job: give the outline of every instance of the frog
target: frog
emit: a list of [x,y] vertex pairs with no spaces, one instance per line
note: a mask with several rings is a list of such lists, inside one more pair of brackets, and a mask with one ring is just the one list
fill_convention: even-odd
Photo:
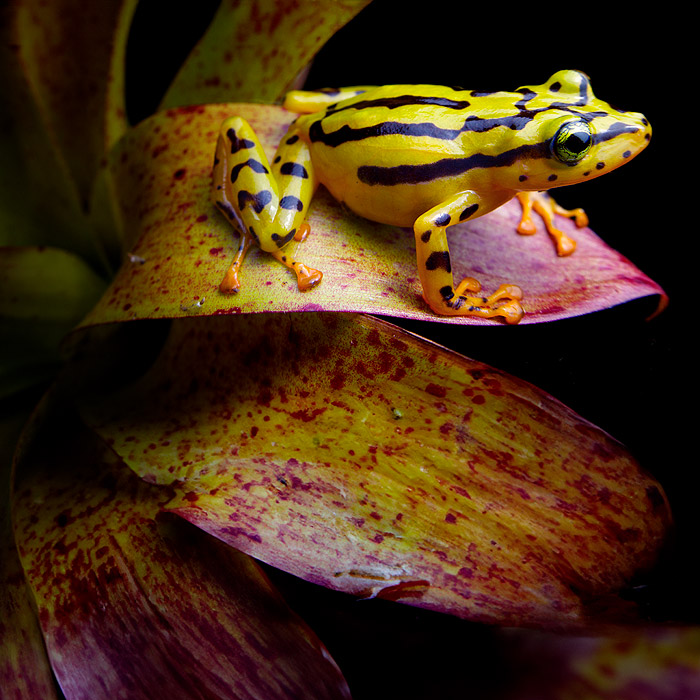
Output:
[[583,209],[563,209],[547,191],[598,177],[630,161],[650,143],[651,126],[642,113],[619,110],[594,96],[588,75],[568,68],[554,73],[544,84],[521,87],[513,92],[472,90],[438,85],[406,84],[289,91],[282,106],[295,115],[270,163],[252,126],[239,116],[230,116],[220,125],[213,168],[212,201],[240,233],[238,249],[218,288],[224,295],[240,290],[239,272],[248,249],[254,243],[295,273],[299,291],[313,290],[323,279],[323,273],[297,260],[294,242],[304,241],[311,230],[306,218],[317,187],[322,184],[347,210],[373,221],[414,230],[418,274],[424,300],[435,314],[495,319],[515,325],[523,318],[523,289],[509,281],[484,294],[479,281],[469,276],[455,284],[446,231],[451,226],[483,216],[514,198],[520,202],[522,215],[515,230],[526,236],[538,230],[532,214],[540,215],[560,257],[572,254],[577,244],[556,224],[559,216],[571,217],[579,228],[589,223]]

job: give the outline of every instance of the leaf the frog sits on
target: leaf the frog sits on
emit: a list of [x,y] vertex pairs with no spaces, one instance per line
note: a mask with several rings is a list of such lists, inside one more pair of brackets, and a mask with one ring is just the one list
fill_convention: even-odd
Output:
[[319,182],[353,211],[370,220],[414,229],[418,270],[426,302],[437,314],[503,317],[507,323],[517,323],[523,315],[520,287],[505,283],[489,296],[481,296],[479,282],[469,277],[454,285],[446,232],[448,226],[486,214],[516,196],[524,208],[518,232],[533,233],[532,208],[542,216],[561,256],[572,253],[576,244],[554,225],[554,214],[573,216],[580,227],[588,222],[582,210],[563,211],[543,190],[595,178],[625,163],[646,148],[652,131],[643,114],[620,111],[594,97],[586,74],[563,69],[542,85],[524,87],[514,92],[481,92],[430,85],[393,85],[312,92],[296,91],[287,94],[284,107],[301,115],[291,124],[270,165],[250,124],[235,115],[222,123],[217,145],[213,179],[213,201],[242,233],[238,252],[220,287],[222,293],[239,290],[238,272],[251,242],[296,272],[299,290],[309,290],[320,282],[323,274],[292,258],[284,249],[291,240],[302,241],[310,231],[304,217]]

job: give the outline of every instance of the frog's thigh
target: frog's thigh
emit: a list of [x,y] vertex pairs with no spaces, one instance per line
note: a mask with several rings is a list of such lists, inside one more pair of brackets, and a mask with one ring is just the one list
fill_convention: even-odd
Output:
[[480,284],[474,278],[465,278],[455,289],[446,231],[447,227],[474,217],[479,212],[480,200],[474,192],[463,192],[442,203],[417,219],[414,225],[418,270],[425,300],[436,313],[448,315],[471,315],[488,318],[502,316],[509,323],[517,323],[524,313],[518,300],[523,296],[520,290],[516,285],[503,285],[493,294],[487,297],[473,295],[479,292]]
[[235,292],[241,289],[238,274],[251,243],[259,243],[259,233],[272,223],[277,206],[278,198],[276,187],[269,174],[270,167],[262,147],[252,127],[242,118],[235,116],[225,120],[221,126],[217,142],[213,171],[212,200],[239,232],[241,237],[238,250],[220,285],[220,290],[225,293]]
[[306,209],[315,189],[315,181],[311,169],[308,146],[289,132],[278,149],[275,168],[269,165],[261,144],[251,126],[241,117],[231,117],[222,124],[217,145],[214,172],[213,196],[216,204],[241,232],[242,237],[238,252],[219,288],[225,292],[237,291],[240,287],[238,275],[245,254],[252,241],[296,273],[299,289],[307,290],[319,283],[323,277],[319,271],[307,267],[281,249],[296,236],[303,237],[298,229],[302,225]]
[[217,143],[214,167],[213,194],[214,201],[234,225],[247,232],[256,240],[261,229],[272,224],[277,207],[278,198],[276,185],[270,175],[270,167],[263,149],[252,127],[242,118],[235,116],[225,120],[221,126]]
[[279,203],[273,226],[267,233],[265,239],[260,242],[261,248],[273,253],[283,247],[293,239],[303,240],[308,232],[308,225],[304,225],[309,206],[317,187],[317,183],[308,144],[303,140],[292,125],[280,144],[273,160],[272,173],[279,192]]
[[259,246],[296,273],[299,290],[306,291],[319,284],[323,276],[320,271],[308,267],[294,258],[287,246],[292,240],[303,241],[309,232],[309,225],[304,221],[317,185],[308,145],[301,137],[293,124],[280,144],[273,160],[272,173],[279,192],[279,203],[273,225],[261,233]]

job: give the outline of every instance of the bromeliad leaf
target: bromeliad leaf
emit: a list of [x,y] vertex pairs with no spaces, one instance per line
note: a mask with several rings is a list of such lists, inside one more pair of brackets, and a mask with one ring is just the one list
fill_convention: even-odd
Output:
[[0,655],[0,686],[4,697],[57,699],[54,680],[45,651],[43,639],[32,602],[30,589],[25,579],[16,549],[10,513],[10,491],[12,458],[17,440],[28,414],[28,410],[18,411],[12,416],[0,415],[0,640],[2,651]]
[[179,519],[156,519],[169,492],[146,484],[125,467],[105,445],[76,421],[60,404],[33,423],[18,464],[14,509],[16,539],[27,582],[32,590],[48,654],[58,682],[66,697],[180,697],[275,698],[304,697],[337,699],[350,697],[343,676],[313,633],[287,607],[253,561]]
[[101,243],[95,237],[87,216],[95,178],[108,150],[126,129],[122,67],[127,34],[136,0],[110,0],[97,5],[78,0],[61,0],[49,4],[32,0],[18,0],[3,11],[0,75],[4,98],[0,147],[0,233],[4,245],[51,245],[68,249],[84,257],[99,269],[107,268]]
[[55,146],[66,163],[81,202],[89,201],[93,181],[103,157],[127,128],[122,67],[130,23],[137,0],[109,0],[95,6],[80,0],[61,0],[47,4],[36,0],[19,0],[14,10],[14,30],[23,72],[45,128],[46,139]]
[[59,348],[62,339],[83,317],[103,292],[105,284],[82,259],[64,250],[51,248],[26,246],[19,248],[0,248],[0,334],[3,340],[0,350],[0,398],[4,398],[52,377],[62,360]]
[[661,625],[617,632],[610,636],[567,636],[520,630],[499,630],[501,663],[520,671],[510,675],[496,696],[500,700],[525,700],[532,697],[541,700],[571,700],[585,698],[600,700],[676,700],[700,697],[700,629],[696,627],[665,627]]
[[[253,125],[271,158],[291,119],[291,114],[276,106],[229,104],[177,109],[159,113],[129,132],[114,151],[109,165],[114,184],[116,208],[121,215],[122,235],[128,254],[110,289],[86,320],[87,324],[135,319],[275,311],[354,311],[457,323],[494,323],[469,317],[448,320],[433,313],[421,298],[416,269],[414,234],[406,230],[380,225],[348,213],[321,188],[313,201],[308,220],[312,229],[308,239],[299,245],[299,259],[324,273],[322,284],[307,293],[299,292],[293,275],[270,256],[257,250],[250,252],[240,275],[242,287],[238,294],[222,295],[217,288],[237,248],[237,233],[210,202],[212,152],[222,119],[239,113]],[[525,291],[523,323],[542,322],[586,313],[645,296],[662,294],[662,289],[627,260],[603,243],[590,229],[578,229],[564,219],[561,226],[579,243],[575,254],[559,259],[545,232],[526,238],[515,233],[520,208],[515,202],[473,222],[453,227],[451,245],[456,276],[474,275],[492,292],[505,280],[518,283]]]
[[307,0],[303,3],[293,0],[258,0],[251,2],[223,0],[207,31],[182,67],[161,103],[161,109],[187,105],[235,101],[248,102],[275,103],[289,90],[323,44],[365,6],[370,0]]
[[163,505],[242,551],[313,582],[359,595],[397,599],[475,620],[514,625],[586,625],[589,602],[619,589],[637,572],[652,563],[671,519],[660,485],[645,475],[621,445],[538,389],[370,317],[339,314],[256,314],[232,318],[188,320],[175,324],[167,346],[150,373],[122,393],[101,393],[84,411],[85,419],[144,480],[170,486],[173,498]]

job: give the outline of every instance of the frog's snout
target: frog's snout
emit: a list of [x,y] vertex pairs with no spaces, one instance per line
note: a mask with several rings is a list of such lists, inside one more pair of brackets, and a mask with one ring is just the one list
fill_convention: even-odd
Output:
[[650,140],[652,131],[650,121],[641,113],[632,113],[631,117],[633,118],[634,122],[638,125],[640,130],[639,134],[640,138],[647,142]]

